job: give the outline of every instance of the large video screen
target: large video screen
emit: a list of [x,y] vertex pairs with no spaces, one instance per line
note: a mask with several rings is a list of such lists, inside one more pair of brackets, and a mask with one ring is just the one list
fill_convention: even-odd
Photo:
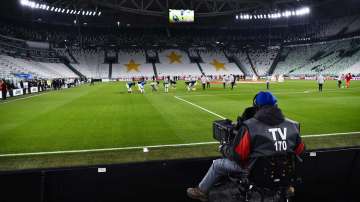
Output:
[[169,22],[172,23],[183,23],[194,22],[194,10],[181,10],[169,9]]

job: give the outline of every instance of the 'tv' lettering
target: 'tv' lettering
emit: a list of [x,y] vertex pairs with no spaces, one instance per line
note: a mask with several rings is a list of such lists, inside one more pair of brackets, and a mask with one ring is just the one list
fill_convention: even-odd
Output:
[[270,131],[269,132],[273,133],[272,134],[272,138],[273,136],[274,141],[277,141],[276,132],[278,132],[282,140],[286,140],[287,136],[287,128],[283,128],[283,132],[281,129],[282,128],[272,128],[268,130]]

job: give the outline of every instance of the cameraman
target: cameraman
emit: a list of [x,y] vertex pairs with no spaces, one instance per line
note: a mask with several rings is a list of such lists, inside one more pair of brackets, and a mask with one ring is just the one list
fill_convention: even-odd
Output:
[[293,152],[297,155],[302,154],[305,147],[300,137],[299,124],[285,118],[281,111],[277,106],[277,99],[269,92],[260,92],[254,97],[253,107],[247,108],[239,120],[236,127],[238,132],[230,143],[226,144],[220,146],[220,151],[225,158],[214,160],[207,173],[200,183],[197,188],[188,188],[187,193],[189,197],[203,201],[207,201],[207,195],[212,186],[223,177],[231,173],[236,174],[247,173],[256,158],[262,156],[267,156],[284,152]]

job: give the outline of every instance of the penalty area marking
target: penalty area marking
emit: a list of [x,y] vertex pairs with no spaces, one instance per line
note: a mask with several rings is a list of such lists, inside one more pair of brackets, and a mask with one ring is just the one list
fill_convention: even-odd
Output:
[[[197,143],[173,144],[162,145],[142,146],[127,147],[111,148],[98,149],[76,150],[61,151],[43,152],[23,153],[5,154],[1,154],[0,157],[7,157],[26,156],[43,155],[58,154],[62,154],[81,153],[98,152],[107,151],[111,151],[132,150],[142,150],[145,148],[159,148],[174,147],[195,146],[200,145],[204,145],[219,144],[219,142],[199,142]],[[305,135],[301,137],[303,138],[326,137],[331,136],[341,136],[355,134],[360,134],[360,130],[359,132],[351,132],[337,133],[321,134]]]
[[205,108],[191,102],[181,98],[177,96],[174,96],[175,98],[179,100],[189,104],[198,108],[209,113],[218,117],[225,120],[226,119],[225,117],[220,115]]

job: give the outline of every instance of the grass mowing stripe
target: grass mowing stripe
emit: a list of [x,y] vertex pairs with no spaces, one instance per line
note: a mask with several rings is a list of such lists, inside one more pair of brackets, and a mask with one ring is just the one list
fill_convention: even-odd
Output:
[[[81,153],[95,152],[106,151],[110,151],[129,150],[133,150],[147,148],[154,148],[175,147],[181,147],[188,146],[205,145],[216,144],[220,142],[199,142],[197,143],[173,144],[163,145],[155,145],[143,146],[127,147],[111,148],[97,149],[77,150],[62,151],[44,152],[23,153],[7,154],[1,154],[0,157],[6,157],[27,156],[44,155],[53,154],[60,154]],[[360,134],[360,130],[359,132],[354,132],[334,133],[323,134],[307,135],[303,135],[302,138],[306,138],[325,137],[338,136],[356,134]]]
[[198,105],[188,101],[177,96],[174,96],[175,98],[182,101],[187,103],[200,109],[207,112],[220,118],[225,120],[226,118],[216,113],[209,110]]

